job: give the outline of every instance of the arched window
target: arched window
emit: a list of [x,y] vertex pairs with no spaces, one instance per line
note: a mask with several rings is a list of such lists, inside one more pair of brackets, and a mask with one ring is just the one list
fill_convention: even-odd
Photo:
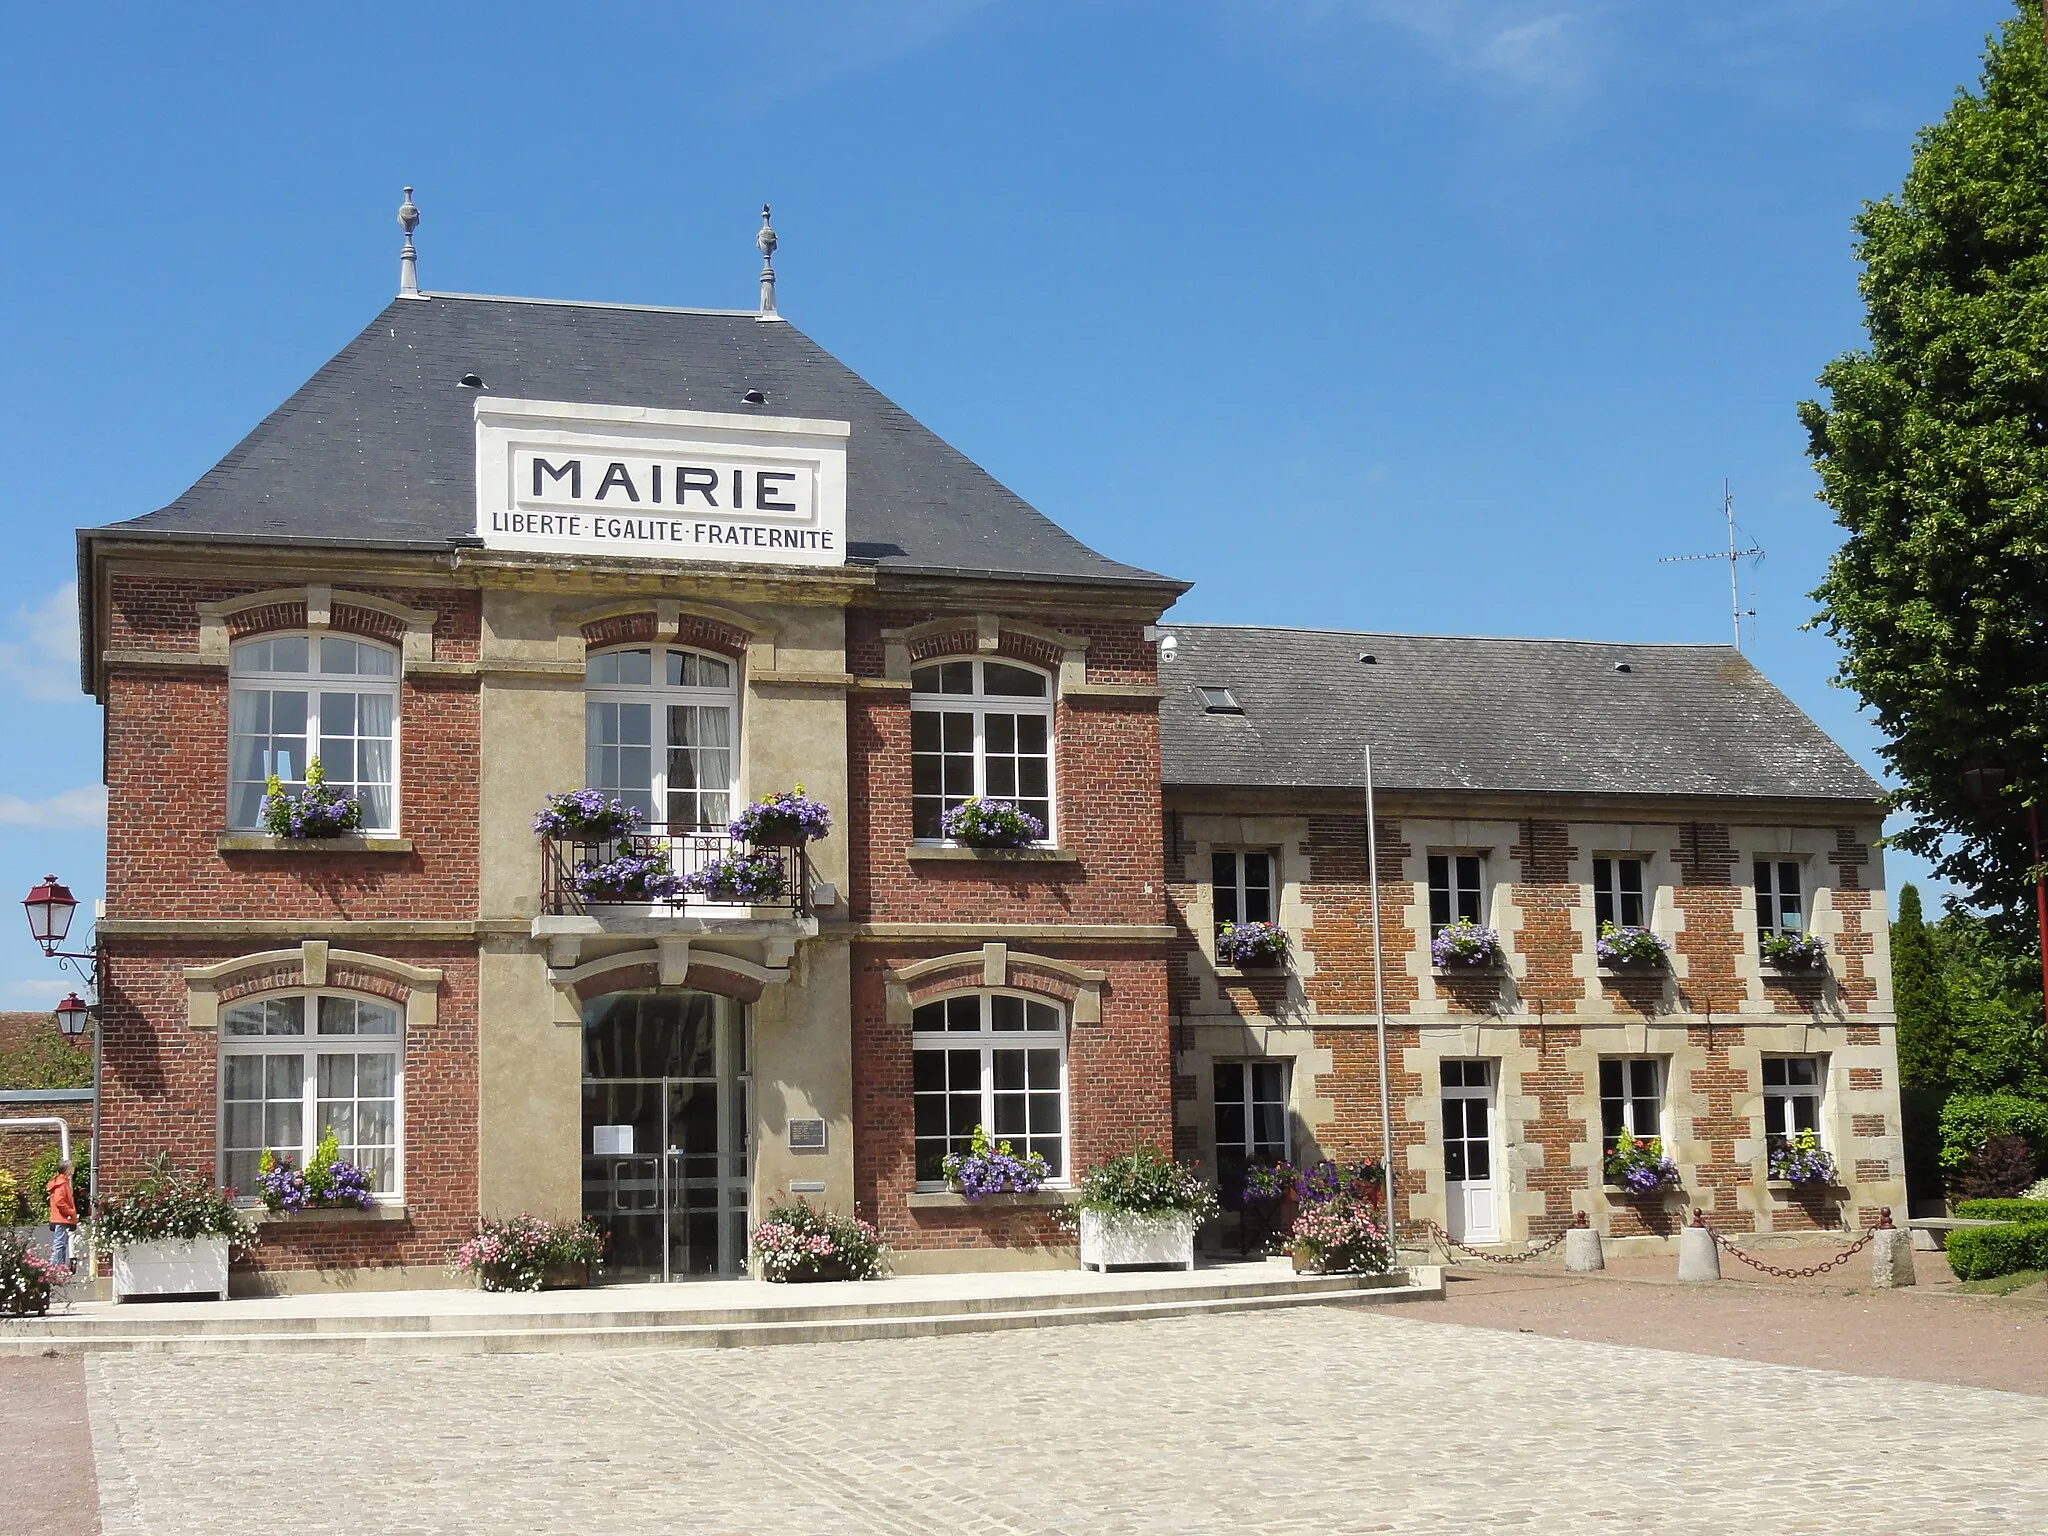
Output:
[[1008,800],[1042,823],[1047,841],[1054,841],[1052,782],[1052,703],[1050,677],[1043,671],[1004,661],[959,659],[917,667],[911,672],[913,837],[927,841],[944,839],[943,816],[973,795]]
[[1020,1156],[1036,1151],[1046,1159],[1050,1180],[1063,1183],[1067,1175],[1066,1136],[1067,1119],[1064,1018],[1061,1008],[1042,998],[1001,991],[976,991],[954,994],[915,1008],[912,1021],[915,1164],[919,1184],[943,1187],[942,1163],[947,1154],[968,1151],[976,1125],[984,1125],[997,1140],[1008,1140]]
[[642,646],[595,652],[586,662],[586,783],[640,808],[649,827],[679,833],[702,827],[722,827],[731,819],[736,737],[737,694],[734,663],[728,659],[678,647]]
[[262,1153],[267,1150],[302,1170],[328,1130],[336,1134],[341,1157],[368,1172],[375,1194],[398,1199],[402,1191],[403,1032],[399,1009],[386,1001],[327,991],[269,993],[232,1004],[221,1011],[220,1180],[246,1197],[254,1194]]
[[397,828],[398,654],[392,647],[338,635],[277,634],[236,644],[231,655],[229,825],[236,830],[260,830],[267,777],[275,774],[286,787],[303,787],[308,760],[318,757],[328,784],[359,801],[364,831],[393,833]]

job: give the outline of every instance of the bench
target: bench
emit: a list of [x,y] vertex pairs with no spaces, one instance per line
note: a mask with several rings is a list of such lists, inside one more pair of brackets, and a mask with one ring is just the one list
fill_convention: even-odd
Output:
[[1917,1251],[1939,1251],[1945,1248],[1946,1239],[1951,1232],[1961,1229],[2005,1225],[2000,1221],[1991,1219],[1948,1217],[1912,1218],[1907,1224],[1911,1232],[1911,1245]]

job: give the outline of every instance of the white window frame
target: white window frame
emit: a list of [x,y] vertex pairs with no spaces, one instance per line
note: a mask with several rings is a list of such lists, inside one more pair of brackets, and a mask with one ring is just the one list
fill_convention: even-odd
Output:
[[[1056,846],[1058,839],[1057,741],[1054,729],[1057,678],[1046,669],[1007,657],[969,657],[956,655],[936,658],[915,666],[910,700],[911,714],[969,714],[973,721],[973,795],[1005,800],[1022,805],[1027,797],[1005,793],[991,795],[988,785],[987,721],[990,715],[1038,716],[1044,718],[1046,742],[1046,782],[1044,834],[1034,846]],[[984,668],[991,663],[1043,677],[1046,686],[1043,697],[1026,697],[986,693]],[[973,667],[974,691],[968,694],[919,691],[914,682],[919,671],[963,663]],[[951,846],[949,839],[914,835],[918,846]],[[918,798],[913,789],[912,816],[914,828]],[[917,753],[913,745],[913,785]],[[947,808],[942,783],[942,813]]]
[[[1615,1134],[1608,1130],[1606,1112],[1610,1097],[1605,1090],[1604,1071],[1609,1062],[1620,1064],[1622,1083],[1623,1124],[1638,1142],[1654,1136],[1664,1145],[1666,1154],[1670,1155],[1669,1139],[1664,1128],[1668,1063],[1666,1058],[1650,1056],[1601,1056],[1596,1065],[1595,1095],[1600,1117],[1598,1124],[1600,1155],[1603,1161],[1612,1151]],[[1647,1100],[1635,1090],[1633,1066],[1646,1063],[1651,1069],[1652,1091]],[[1649,1104],[1652,1128],[1646,1131],[1638,1126],[1632,1108],[1645,1102]]]
[[[1813,1104],[1813,1130],[1818,1148],[1825,1150],[1827,1146],[1825,1123],[1825,1095],[1827,1080],[1827,1058],[1818,1054],[1768,1053],[1762,1059],[1760,1075],[1764,1099],[1764,1124],[1767,1152],[1772,1151],[1803,1128],[1796,1126],[1791,1101],[1809,1098]],[[1773,1083],[1769,1081],[1769,1069],[1772,1063],[1810,1062],[1814,1070],[1813,1084]],[[1774,1106],[1779,1106],[1778,1117],[1787,1128],[1778,1132],[1771,1129]]]
[[[403,822],[402,797],[402,655],[396,646],[350,634],[304,629],[256,633],[237,640],[231,652],[227,781],[227,826],[232,831],[265,831],[260,811],[252,818],[236,819],[236,786],[254,781],[236,778],[237,735],[235,727],[236,700],[253,693],[301,693],[306,699],[305,759],[323,756],[320,714],[323,693],[388,696],[391,713],[389,804],[391,809],[388,825],[363,824],[362,832],[394,836]],[[320,668],[321,641],[338,639],[390,657],[392,666],[389,676],[321,672]],[[249,648],[262,643],[303,638],[308,643],[308,665],[305,671],[260,670],[241,659]],[[307,761],[296,763],[296,774],[279,774],[286,787],[303,786]],[[266,776],[278,766],[266,755],[261,767]],[[352,793],[360,779],[336,786]]]
[[[1757,854],[1752,861],[1752,894],[1758,940],[1775,935],[1797,937],[1810,931],[1812,888],[1807,876],[1806,860],[1793,856]],[[1782,875],[1785,869],[1791,870],[1799,884],[1797,917],[1789,924],[1784,921]],[[1767,904],[1771,918],[1766,919]]]
[[[1465,916],[1481,926],[1488,926],[1489,894],[1485,854],[1476,851],[1438,850],[1428,853],[1425,866],[1425,909],[1429,919],[1429,936],[1432,940],[1446,927]],[[1476,868],[1476,884],[1466,886],[1459,877],[1465,872],[1460,864],[1469,859]],[[1440,891],[1445,894],[1448,916],[1443,922],[1436,919],[1437,898]],[[1437,878],[1438,862],[1443,861],[1446,879],[1440,887]]]
[[[1596,932],[1601,922],[1612,921],[1619,927],[1648,927],[1651,921],[1653,892],[1650,879],[1649,860],[1637,854],[1602,855],[1594,857],[1592,865]],[[1640,909],[1632,923],[1626,915],[1626,902],[1634,897]],[[1631,891],[1623,878],[1628,865],[1635,866],[1636,886]]]
[[[1212,1096],[1211,1130],[1214,1135],[1219,1174],[1225,1150],[1243,1156],[1247,1167],[1255,1165],[1261,1155],[1253,1150],[1255,1143],[1256,1106],[1278,1103],[1281,1116],[1281,1129],[1277,1159],[1292,1162],[1292,1117],[1291,1113],[1292,1059],[1284,1057],[1218,1057],[1211,1062],[1210,1073]],[[1215,1090],[1216,1069],[1233,1066],[1241,1070],[1241,1097],[1235,1101],[1244,1116],[1245,1137],[1238,1141],[1225,1142],[1216,1118],[1226,1101]],[[1277,1101],[1256,1094],[1254,1068],[1269,1066],[1279,1069],[1280,1095]]]
[[[994,1141],[1010,1140],[1020,1156],[1027,1150],[1023,1136],[997,1129],[994,1110],[995,1080],[992,1057],[1001,1050],[1055,1049],[1059,1052],[1060,1172],[1046,1180],[1046,1187],[1067,1188],[1072,1184],[1073,1134],[1068,1055],[1068,1011],[1054,999],[1009,988],[963,989],[922,1003],[913,1014],[911,1048],[913,1057],[920,1052],[979,1050],[980,1105],[977,1123],[987,1126]],[[1025,1030],[995,1030],[988,999],[1008,996],[1051,1009],[1057,1022],[1052,1029],[1030,1029],[1028,1007]],[[980,1023],[977,1031],[918,1029],[916,1016],[928,1007],[948,1005],[965,998],[976,998]],[[912,1155],[915,1169],[917,1135],[915,1119],[915,1063],[913,1059]],[[916,1186],[921,1191],[945,1190],[946,1180],[919,1179]],[[957,1150],[966,1151],[964,1132]]]
[[[1211,852],[1211,897],[1214,925],[1218,932],[1226,922],[1263,922],[1278,925],[1281,889],[1278,870],[1279,860],[1277,851],[1267,848],[1218,849]],[[1263,889],[1269,914],[1263,919],[1248,915],[1250,893]],[[1266,882],[1263,887],[1254,886],[1248,878],[1248,860],[1265,859]],[[1223,897],[1228,891],[1236,916],[1225,915]],[[1227,881],[1219,878],[1223,860],[1229,860],[1230,877]]]
[[[296,1055],[302,1059],[300,1139],[295,1165],[302,1170],[320,1141],[318,1077],[318,1058],[323,1055],[393,1055],[393,1140],[391,1188],[372,1195],[379,1205],[403,1205],[405,1192],[407,1027],[404,1007],[387,999],[328,987],[260,993],[222,1005],[216,1092],[216,1182],[224,1188],[228,1183],[227,1062],[231,1057]],[[322,1035],[318,1031],[318,998],[335,997],[375,1005],[396,1015],[395,1034]],[[228,1015],[237,1008],[290,998],[303,999],[304,1032],[296,1034],[229,1034]],[[243,1204],[256,1204],[256,1190],[237,1187],[237,1198]]]
[[[739,662],[731,656],[697,647],[644,640],[590,648],[585,660],[585,784],[618,794],[616,786],[602,786],[590,760],[596,748],[592,731],[592,706],[613,705],[646,706],[650,712],[650,777],[648,793],[652,813],[643,824],[645,831],[681,833],[722,829],[741,808],[741,675]],[[672,705],[726,708],[728,719],[727,815],[722,821],[685,824],[668,822],[668,708]],[[589,670],[600,658],[645,652],[649,657],[649,683],[590,683]],[[667,683],[669,653],[714,661],[726,669],[729,682],[723,687]]]

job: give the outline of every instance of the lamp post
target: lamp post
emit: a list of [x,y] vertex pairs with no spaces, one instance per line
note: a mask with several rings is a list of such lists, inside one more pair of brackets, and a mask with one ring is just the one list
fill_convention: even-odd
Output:
[[[2044,975],[2044,1011],[2048,1011],[2048,870],[2043,864],[2038,806],[2033,798],[2026,802],[2035,894],[2039,949]],[[2000,790],[2011,776],[2003,768],[1973,763],[1964,768],[1959,776],[1966,794],[1978,807],[1989,810],[1997,805]]]
[[[54,874],[47,874],[22,901],[31,934],[47,958],[54,958],[80,976],[96,1000],[98,996],[99,956],[96,943],[90,950],[70,951],[62,949],[79,902]],[[92,1109],[92,1157],[89,1167],[88,1204],[95,1202],[99,1177],[100,1089],[103,1058],[102,1030],[93,1030]],[[60,1030],[66,1039],[76,1042],[99,1010],[98,1002],[88,1003],[71,991],[53,1009]]]

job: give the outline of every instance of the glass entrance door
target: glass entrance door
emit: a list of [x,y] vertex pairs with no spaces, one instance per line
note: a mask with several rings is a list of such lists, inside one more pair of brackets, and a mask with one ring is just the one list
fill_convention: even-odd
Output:
[[618,1278],[658,1280],[741,1273],[746,1265],[751,1164],[751,1101],[745,1008],[719,996],[677,992],[609,995],[586,1005],[584,1027],[583,1130],[583,1209],[607,1234],[607,1269]]

